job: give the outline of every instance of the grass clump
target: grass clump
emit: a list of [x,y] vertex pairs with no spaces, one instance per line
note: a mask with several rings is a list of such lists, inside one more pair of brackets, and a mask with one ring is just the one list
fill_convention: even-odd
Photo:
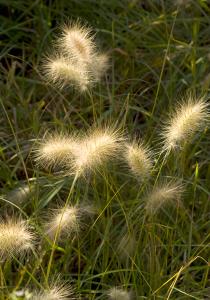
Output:
[[[2,41],[0,46],[2,55],[0,79],[1,91],[0,99],[1,135],[0,154],[1,214],[7,216],[0,224],[0,254],[1,258],[0,281],[0,300],[53,299],[127,299],[207,299],[209,294],[208,282],[209,206],[208,126],[209,116],[208,96],[209,90],[208,71],[208,7],[203,1],[188,1],[184,3],[175,3],[147,1],[143,4],[127,1],[97,2],[87,3],[63,0],[50,3],[32,3],[21,0],[17,4],[13,0],[10,8],[6,3],[0,5],[4,13],[1,17]],[[82,21],[64,21],[66,16],[88,20],[88,25],[83,25]],[[61,23],[60,32],[55,32]]]

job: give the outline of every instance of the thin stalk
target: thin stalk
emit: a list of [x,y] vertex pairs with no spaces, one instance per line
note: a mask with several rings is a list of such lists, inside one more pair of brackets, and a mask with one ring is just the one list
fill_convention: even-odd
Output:
[[61,218],[57,229],[55,235],[53,242],[52,248],[48,264],[47,268],[46,281],[48,282],[51,269],[53,258],[56,246],[56,242],[58,238],[61,228],[61,224],[63,217],[64,214],[69,203],[70,199],[71,196],[75,186],[79,174],[77,172],[76,174],[73,181],[67,198],[63,209],[62,212]]

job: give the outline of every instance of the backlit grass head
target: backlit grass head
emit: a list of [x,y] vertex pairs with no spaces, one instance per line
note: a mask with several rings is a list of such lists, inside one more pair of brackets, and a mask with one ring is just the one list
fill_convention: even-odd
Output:
[[172,181],[166,182],[162,182],[156,185],[152,190],[148,192],[147,196],[145,198],[145,209],[148,215],[153,215],[157,213],[160,209],[168,205],[176,206],[178,205],[182,195],[184,191],[184,186],[178,181]]
[[106,71],[108,64],[108,57],[104,52],[103,54],[98,51],[94,39],[94,35],[91,29],[87,26],[83,26],[78,22],[70,22],[72,23],[66,24],[62,27],[62,31],[55,41],[54,54],[49,54],[43,63],[43,72],[47,80],[57,87],[61,89],[65,87],[74,87],[83,92],[92,87],[101,77]]
[[69,162],[69,172],[73,172],[79,176],[91,171],[95,171],[104,165],[108,161],[114,159],[119,154],[121,150],[123,137],[119,130],[116,130],[109,127],[101,128],[91,129],[89,133],[85,134],[77,145],[73,154],[73,158]]
[[32,300],[76,300],[76,298],[74,295],[74,293],[72,287],[68,285],[59,283],[60,282],[58,282],[51,284],[49,287],[49,289],[44,289],[46,290],[34,292],[34,295],[32,296]]
[[163,140],[164,142],[163,151],[169,152],[174,149],[182,147],[184,143],[189,143],[192,138],[195,134],[203,129],[209,117],[208,105],[204,98],[196,98],[190,95],[187,100],[183,101],[182,103],[178,104],[174,112],[169,119],[164,128],[162,134]]
[[72,156],[75,151],[75,147],[77,150],[77,141],[76,137],[65,134],[60,133],[55,133],[53,134],[46,134],[37,145],[37,146],[34,152],[35,152],[35,160],[37,164],[45,168],[56,168],[60,167],[62,169],[66,163],[66,162],[70,160]]
[[35,150],[35,159],[38,165],[40,165],[46,168],[59,168],[64,171],[65,169],[67,175],[73,174],[79,176],[91,171],[95,171],[102,166],[108,161],[116,157],[117,153],[121,150],[123,138],[121,132],[110,127],[105,127],[103,128],[96,128],[92,129],[87,133],[80,137],[70,136],[67,134],[60,134],[46,135],[39,143]]
[[126,258],[133,257],[135,253],[137,245],[137,242],[135,237],[134,234],[128,232],[123,235],[119,237],[117,248],[117,252],[119,253],[119,258],[123,260]]
[[82,216],[82,211],[79,207],[75,206],[69,206],[64,209],[63,207],[56,209],[48,216],[48,220],[45,225],[45,233],[52,239],[54,238],[57,232],[60,238],[68,236],[70,236],[73,234],[78,234],[78,233],[80,229],[80,224],[81,224],[80,220]]
[[78,62],[90,63],[95,55],[96,51],[96,45],[94,41],[94,35],[91,28],[87,26],[85,26],[81,25],[78,21],[76,22],[71,22],[70,24],[66,24],[62,27],[62,31],[61,35],[58,39],[58,49],[65,55],[77,63]]
[[108,294],[110,300],[131,300],[131,296],[130,293],[125,290],[124,290],[120,288],[114,287],[110,289],[107,294]]
[[81,92],[86,91],[89,85],[91,85],[92,80],[88,71],[83,64],[76,64],[78,65],[73,64],[68,60],[64,57],[60,55],[52,55],[54,56],[49,56],[45,59],[45,63],[43,65],[43,71],[45,76],[48,81],[55,85],[59,88],[63,88],[67,86],[71,87],[75,87],[79,89]]
[[125,149],[124,156],[130,168],[134,175],[135,175],[141,180],[142,180],[149,177],[151,173],[152,167],[153,165],[151,152],[148,147],[143,144],[143,143],[134,142],[129,144],[128,143],[125,145]]
[[21,255],[25,253],[33,248],[34,240],[34,235],[32,232],[30,227],[25,220],[10,218],[8,216],[7,220],[1,220],[0,223],[0,258],[3,259],[14,256]]
[[8,201],[19,204],[24,204],[27,202],[25,201],[30,201],[31,197],[33,197],[35,193],[36,189],[36,184],[33,182],[29,184],[22,184],[14,189],[7,193],[6,198]]

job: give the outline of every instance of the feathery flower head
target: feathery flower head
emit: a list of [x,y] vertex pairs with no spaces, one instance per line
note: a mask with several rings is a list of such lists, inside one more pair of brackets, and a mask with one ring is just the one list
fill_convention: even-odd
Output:
[[171,182],[164,182],[159,184],[152,189],[152,191],[147,194],[145,201],[145,208],[147,213],[151,215],[154,215],[162,207],[168,204],[176,204],[179,202],[182,195],[184,191],[184,186],[179,182],[173,181],[169,181]]
[[33,195],[35,191],[35,184],[33,183],[29,184],[31,185],[26,184],[22,184],[21,186],[15,188],[9,192],[7,193],[6,198],[8,200],[11,202],[20,204],[21,203],[22,203],[29,199],[29,197]]
[[103,129],[97,128],[82,138],[80,142],[77,147],[69,166],[71,171],[73,168],[73,172],[79,175],[83,174],[89,171],[93,171],[97,169],[101,166],[105,164],[108,160],[114,158],[120,150],[121,146],[121,141],[123,140],[122,136],[119,131],[120,130],[116,130],[109,128],[105,128]]
[[202,130],[206,123],[209,117],[208,104],[203,98],[195,99],[190,95],[189,99],[178,106],[175,111],[171,118],[168,120],[168,124],[166,124],[164,129],[162,135],[164,141],[164,145],[163,150],[169,152],[174,148],[181,147],[184,142],[189,142],[190,138],[198,131]]
[[36,155],[35,159],[39,165],[46,167],[63,167],[63,169],[67,170],[67,174],[75,174],[80,175],[92,170],[92,171],[98,168],[110,159],[116,156],[119,152],[121,148],[121,143],[123,139],[121,133],[117,130],[108,127],[106,128],[98,128],[94,129],[81,138],[64,135],[55,134],[44,137],[39,145],[35,151]]
[[110,299],[111,300],[130,300],[131,298],[130,293],[129,293],[126,291],[120,288],[114,287],[112,288],[108,291],[108,295]]
[[137,242],[133,234],[129,233],[126,233],[124,236],[123,235],[119,241],[117,248],[120,255],[123,259],[127,257],[130,257],[134,255],[136,250],[136,246]]
[[50,216],[49,220],[45,225],[45,231],[47,235],[51,238],[54,238],[55,235],[58,230],[58,232],[60,237],[63,236],[68,236],[72,234],[73,233],[78,233],[80,228],[80,222],[81,212],[79,208],[80,207],[72,206],[68,206],[68,207],[64,209],[63,207],[55,210],[52,216]]
[[32,295],[32,293],[27,289],[21,289],[19,290],[15,290],[11,293],[9,295],[9,299],[12,300],[24,299],[25,300],[31,299]]
[[126,148],[124,156],[131,170],[134,174],[142,179],[149,177],[153,165],[151,157],[151,152],[147,146],[146,146],[142,143],[133,142],[132,144],[126,144]]
[[0,256],[1,258],[5,258],[21,254],[25,253],[24,252],[33,248],[34,236],[35,235],[31,232],[31,228],[27,225],[26,221],[18,219],[12,219],[12,218],[5,221],[1,220],[0,223]]
[[73,290],[71,286],[69,286],[62,284],[55,283],[49,287],[49,289],[42,291],[36,292],[32,298],[32,300],[75,300],[76,298],[74,296]]
[[56,43],[56,54],[48,56],[43,65],[43,72],[48,80],[60,88],[71,86],[75,87],[82,92],[86,91],[90,87],[96,82],[99,81],[101,77],[106,70],[108,65],[108,56],[99,52],[94,41],[94,36],[91,29],[88,27],[83,26],[77,22],[76,23],[72,23],[63,26],[61,36],[58,37]]
[[77,62],[90,62],[95,54],[96,49],[96,46],[94,42],[94,36],[92,32],[91,28],[83,26],[77,22],[78,23],[73,23],[69,25],[64,25],[63,28],[61,37],[59,40],[59,45],[58,45],[62,52]]
[[43,137],[42,141],[39,144],[36,150],[35,151],[35,160],[37,161],[38,165],[40,165],[44,167],[49,168],[60,166],[61,167],[65,165],[66,161],[69,161],[73,153],[77,147],[77,141],[75,137],[62,134],[56,134],[49,134]]
[[45,75],[48,80],[55,84],[60,88],[64,88],[66,86],[73,86],[78,87],[81,91],[85,91],[90,84],[92,80],[90,77],[90,74],[88,74],[88,71],[82,63],[79,63],[76,65],[72,63],[64,57],[60,55],[56,55],[53,57],[48,57],[43,65],[43,70]]
[[93,60],[92,64],[90,64],[90,71],[92,75],[93,73],[92,77],[94,78],[94,81],[99,81],[106,71],[107,71],[108,67],[108,62],[109,58],[107,54],[103,53],[104,54],[99,54],[95,55],[94,59]]

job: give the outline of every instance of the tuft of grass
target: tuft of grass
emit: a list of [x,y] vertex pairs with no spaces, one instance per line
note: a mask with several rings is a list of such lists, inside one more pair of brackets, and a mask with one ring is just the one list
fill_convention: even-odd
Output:
[[[0,2],[0,117],[1,121],[0,138],[0,202],[1,216],[12,218],[21,216],[36,233],[37,239],[31,253],[21,257],[15,255],[20,249],[15,249],[13,257],[0,262],[0,299],[24,300],[49,294],[51,283],[56,281],[61,289],[56,297],[83,299],[108,299],[117,288],[127,299],[209,299],[209,225],[210,193],[208,188],[210,181],[209,154],[209,132],[207,126],[202,127],[197,136],[178,150],[163,156],[160,137],[169,112],[175,111],[180,99],[186,93],[190,92],[194,99],[208,99],[210,90],[209,71],[209,5],[203,0],[182,1],[130,1],[126,0],[100,1],[79,1],[73,0],[37,1],[12,0]],[[58,26],[79,19],[92,28],[96,43],[104,51],[98,59],[103,61],[105,52],[109,57],[109,68],[104,78],[85,94],[72,89],[60,90],[51,82],[46,84],[41,69],[43,54],[51,50],[52,41],[58,36]],[[120,141],[120,152],[109,150],[110,156],[114,155],[114,159],[95,172],[89,173],[84,177],[67,176],[39,167],[34,160],[33,150],[37,148],[37,139],[43,141],[45,131],[61,133],[60,142],[66,145],[66,136],[81,137],[90,145],[92,128],[103,128],[104,124],[113,124],[113,128],[121,128],[127,141]],[[150,180],[138,181],[124,160],[128,141],[144,140],[152,151],[154,163],[149,166]],[[145,202],[149,194],[159,186],[159,182],[175,183],[180,181],[185,188],[184,193],[179,193],[179,198],[159,195],[157,204],[168,201],[174,205],[164,205],[154,214],[149,214],[144,210],[152,202]],[[83,213],[79,216],[82,226],[78,234],[58,237],[65,210],[70,207],[82,207]],[[62,203],[61,218],[52,241],[45,233],[45,215],[50,216],[49,210],[60,208]],[[68,149],[51,161],[46,153],[44,159],[48,167],[52,167],[56,161],[62,169]],[[84,211],[85,207],[91,207],[93,213],[89,214]],[[77,156],[84,151],[84,146],[78,149]],[[48,135],[48,141],[52,141],[54,135]],[[69,291],[64,287],[73,286]]]

